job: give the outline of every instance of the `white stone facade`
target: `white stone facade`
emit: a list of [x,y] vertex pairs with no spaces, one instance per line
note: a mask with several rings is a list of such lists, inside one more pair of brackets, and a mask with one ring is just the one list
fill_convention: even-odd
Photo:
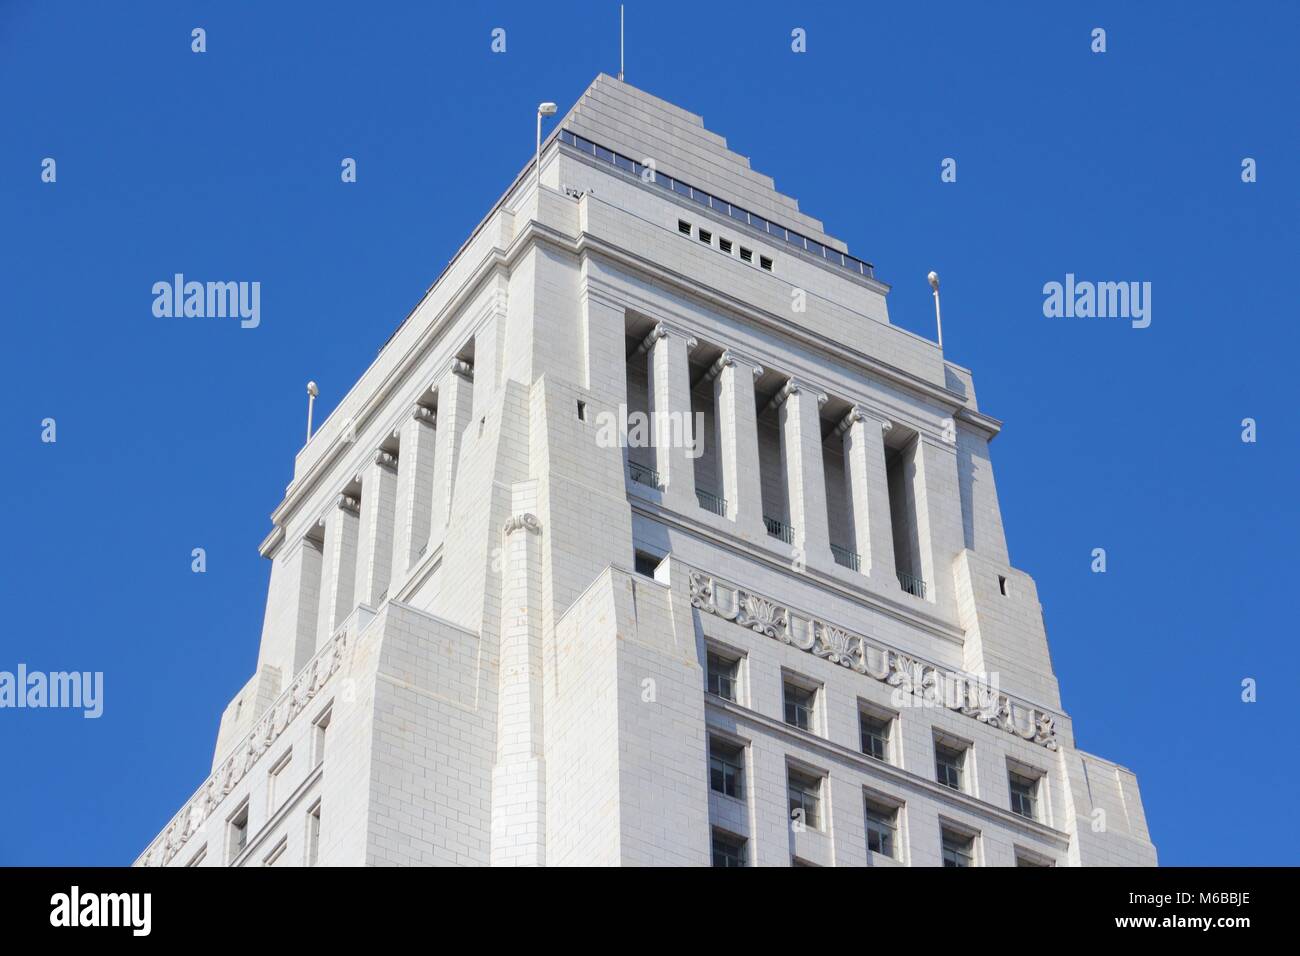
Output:
[[[296,458],[293,477],[261,550],[273,563],[258,668],[222,716],[211,776],[137,860],[140,865],[701,865],[729,861],[755,865],[1154,865],[1135,775],[1117,764],[1078,751],[1056,687],[1033,580],[1009,564],[988,450],[1000,424],[977,409],[971,376],[929,341],[889,324],[885,285],[692,115],[602,74],[558,125],[543,149],[540,191],[529,165]],[[624,447],[643,411],[679,427],[658,430],[650,447]]]

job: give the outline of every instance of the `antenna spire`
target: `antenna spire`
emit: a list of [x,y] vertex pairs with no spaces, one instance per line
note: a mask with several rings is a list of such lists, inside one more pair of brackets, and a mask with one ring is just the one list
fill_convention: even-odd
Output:
[[620,3],[620,66],[618,76],[620,82],[624,81],[624,5]]

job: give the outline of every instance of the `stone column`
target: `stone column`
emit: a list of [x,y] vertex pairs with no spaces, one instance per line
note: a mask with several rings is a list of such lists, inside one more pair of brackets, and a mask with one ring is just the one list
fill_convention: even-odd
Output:
[[355,497],[339,494],[324,519],[324,539],[321,599],[316,647],[322,647],[354,607],[356,561],[359,515],[359,502]]
[[387,593],[391,578],[398,458],[380,449],[375,454],[362,479],[363,490],[359,526],[359,562],[354,603],[376,608]]
[[393,578],[398,580],[412,566],[429,539],[433,494],[433,480],[436,438],[436,419],[432,410],[417,404],[412,407],[409,419],[399,427],[399,458],[395,493],[396,509],[392,568]]
[[836,427],[842,436],[845,463],[848,480],[848,499],[849,521],[854,533],[854,547],[861,560],[860,572],[876,578],[882,586],[892,588],[897,584],[896,579],[883,440],[883,434],[892,427],[889,422],[877,419],[855,406]]
[[722,497],[726,500],[726,516],[736,523],[738,532],[760,542],[765,541],[766,533],[762,520],[762,498],[757,431],[757,414],[754,383],[763,373],[762,367],[739,358],[727,350],[710,371],[713,387]]
[[676,510],[691,513],[699,506],[695,495],[694,462],[692,456],[694,420],[691,410],[689,352],[698,344],[697,340],[659,323],[643,344],[649,354],[649,404],[656,463],[665,503]]
[[296,580],[296,598],[292,612],[293,640],[292,656],[288,664],[287,673],[290,680],[314,656],[317,640],[323,554],[320,544],[311,538],[305,538],[300,542],[297,554],[290,558],[290,570]]
[[438,397],[438,410],[437,448],[434,458],[431,525],[428,549],[430,553],[443,543],[452,512],[455,485],[463,434],[472,417],[473,371],[471,366],[461,360],[453,360],[441,383],[436,386]]
[[[542,611],[540,522],[533,514],[521,511],[508,519],[503,528],[502,600],[501,605],[497,748],[492,777],[491,836],[491,865],[545,865],[546,788],[544,755],[541,615]],[[521,489],[516,485],[514,497],[518,508]],[[531,487],[523,497],[533,498]]]
[[917,466],[916,487],[916,518],[921,551],[920,557],[921,573],[927,584],[927,598],[937,604],[940,611],[949,615],[956,615],[955,585],[951,564],[964,546],[955,446],[923,435],[918,439],[915,456]]
[[829,533],[819,409],[828,400],[826,395],[793,380],[785,385],[772,401],[778,405],[782,460],[785,468],[791,518],[793,544],[810,564],[819,564],[824,567],[833,562],[829,546]]

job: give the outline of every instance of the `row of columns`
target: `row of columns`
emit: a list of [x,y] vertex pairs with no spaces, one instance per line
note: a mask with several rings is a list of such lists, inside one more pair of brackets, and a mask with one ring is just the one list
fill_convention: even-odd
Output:
[[[359,494],[341,493],[318,522],[317,529],[304,543],[299,618],[299,638],[295,652],[295,672],[328,639],[358,605],[378,606],[394,581],[400,579],[423,555],[440,545],[450,520],[461,438],[472,413],[473,369],[457,359],[431,391],[437,394],[437,411],[416,403],[391,435],[399,442],[396,454],[379,447],[349,484],[349,489],[360,488]],[[302,632],[310,619],[311,640]],[[314,596],[316,613],[309,614]],[[319,582],[312,595],[312,578]]]
[[[761,540],[767,533],[763,515],[755,383],[764,373],[764,367],[728,349],[706,373],[713,389],[721,496],[726,501],[726,515],[742,534]],[[821,410],[828,400],[826,394],[806,383],[791,378],[767,405],[778,413],[781,452],[793,544],[811,564],[833,564],[821,432]],[[892,424],[856,406],[835,426],[842,442],[846,473],[847,525],[864,574],[877,567],[884,581],[894,581],[895,569],[884,439]],[[698,341],[688,334],[659,323],[644,340],[639,351],[648,355],[649,406],[653,423],[656,460],[665,504],[683,511],[697,506],[693,462],[688,453],[688,442],[676,441],[658,421],[660,417],[692,423],[689,356]]]

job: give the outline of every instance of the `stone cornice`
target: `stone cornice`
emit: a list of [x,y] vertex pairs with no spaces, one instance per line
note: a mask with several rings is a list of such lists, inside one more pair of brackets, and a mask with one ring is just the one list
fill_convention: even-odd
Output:
[[[660,523],[782,573],[790,573],[790,556],[759,546],[729,531],[723,531],[708,522],[713,516],[706,512],[696,517],[687,518],[663,504],[652,490],[630,483],[628,498],[634,515],[642,515]],[[882,614],[959,648],[964,647],[964,631],[944,619],[903,604],[863,585],[852,585],[812,565],[806,565],[800,575],[837,596],[863,606],[872,612]],[[717,524],[731,524],[728,519],[717,517]]]
[[687,566],[691,606],[896,688],[921,700],[918,706],[944,707],[1053,751],[1058,750],[1055,715],[999,691],[996,686],[973,675],[942,669],[920,658],[749,591]]

